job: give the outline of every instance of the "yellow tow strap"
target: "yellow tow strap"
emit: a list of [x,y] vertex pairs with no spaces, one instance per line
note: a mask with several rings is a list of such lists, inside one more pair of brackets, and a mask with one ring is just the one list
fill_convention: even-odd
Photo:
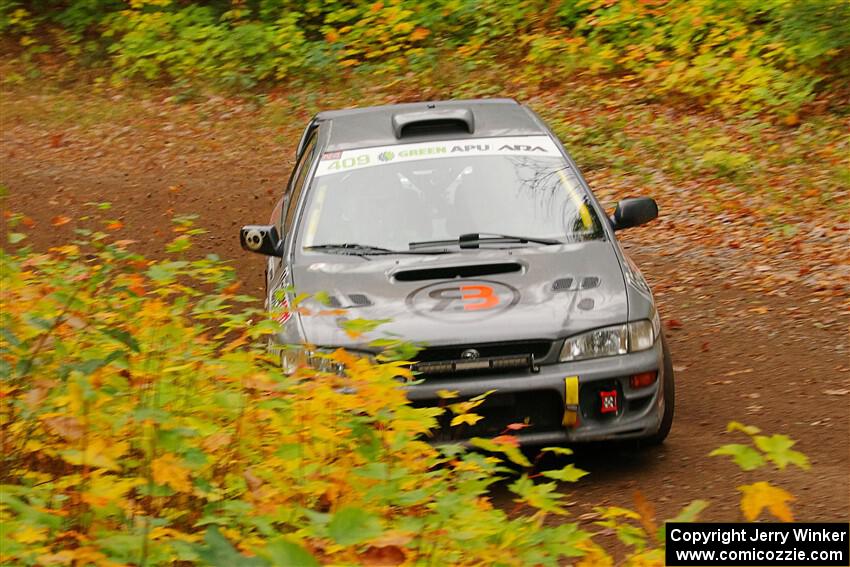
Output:
[[561,169],[557,171],[562,184],[568,193],[578,211],[585,229],[588,230],[592,229],[593,223],[592,218],[588,208],[583,199],[576,190]]
[[565,408],[563,420],[563,425],[567,427],[575,427],[578,423],[579,397],[579,391],[578,384],[579,380],[578,376],[565,377]]

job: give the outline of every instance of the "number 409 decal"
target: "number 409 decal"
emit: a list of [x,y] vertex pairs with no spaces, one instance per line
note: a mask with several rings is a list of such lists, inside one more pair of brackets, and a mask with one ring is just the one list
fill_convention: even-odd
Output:
[[334,161],[327,166],[328,170],[334,171],[347,169],[359,166],[364,166],[370,163],[370,155],[360,155],[356,157],[346,157],[346,158]]

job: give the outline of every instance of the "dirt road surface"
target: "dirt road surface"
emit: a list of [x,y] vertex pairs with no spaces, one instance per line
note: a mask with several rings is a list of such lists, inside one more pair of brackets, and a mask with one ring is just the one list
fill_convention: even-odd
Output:
[[[834,254],[846,241],[845,226],[793,245],[765,248],[760,234],[748,232],[746,219],[729,219],[698,204],[689,207],[685,190],[656,178],[641,191],[657,198],[663,214],[650,226],[621,234],[624,245],[654,288],[672,350],[677,380],[677,415],[671,435],[663,447],[638,451],[600,447],[578,455],[578,465],[591,474],[568,487],[571,516],[591,525],[594,505],[630,505],[637,490],[656,506],[659,518],[669,518],[694,498],[712,502],[702,517],[711,520],[741,520],[737,486],[765,479],[795,494],[794,517],[808,521],[846,521],[850,515],[850,354],[846,289],[832,279],[843,268]],[[164,244],[171,239],[171,215],[198,213],[197,225],[210,231],[197,239],[197,254],[216,253],[234,264],[248,293],[262,294],[263,259],[240,251],[236,234],[241,224],[266,222],[287,178],[300,129],[310,115],[294,101],[282,101],[260,112],[247,103],[218,100],[183,107],[166,99],[130,101],[98,95],[89,105],[76,104],[82,99],[43,94],[6,93],[0,142],[0,182],[6,189],[3,210],[23,213],[33,221],[28,240],[38,250],[69,241],[76,226],[96,226],[103,219],[119,219],[123,225],[115,237],[136,240],[135,249],[153,257],[162,257]],[[744,474],[726,457],[706,456],[721,444],[747,441],[740,433],[725,433],[726,424],[733,420],[757,426],[767,433],[786,433],[811,460],[811,470],[765,468]],[[599,187],[606,204],[633,191],[634,187]],[[111,202],[111,209],[98,213],[92,203]],[[496,499],[507,504],[510,495],[496,494]],[[592,186],[599,175],[590,172]]]

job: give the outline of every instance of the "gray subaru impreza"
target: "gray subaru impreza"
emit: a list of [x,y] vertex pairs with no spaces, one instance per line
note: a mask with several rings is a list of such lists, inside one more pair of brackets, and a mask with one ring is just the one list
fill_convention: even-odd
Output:
[[[280,311],[281,330],[272,340],[281,345],[307,345],[319,351],[340,348],[373,355],[378,329],[355,338],[341,327],[340,320],[387,320],[379,334],[400,337],[421,347],[412,366],[420,380],[407,391],[413,405],[439,406],[444,389],[466,400],[490,392],[475,412],[485,419],[455,430],[445,425],[433,433],[436,441],[475,436],[493,436],[514,429],[523,444],[556,443],[628,439],[660,444],[670,432],[674,410],[674,379],[671,360],[650,287],[616,241],[615,232],[651,221],[659,214],[655,201],[646,197],[623,199],[609,219],[558,138],[532,110],[509,99],[424,102],[322,112],[309,122],[298,145],[295,169],[268,225],[248,225],[240,230],[242,248],[266,255],[267,307]],[[310,316],[288,308],[294,293],[319,295],[340,316]],[[314,352],[298,346],[281,350],[281,362],[287,372]]]

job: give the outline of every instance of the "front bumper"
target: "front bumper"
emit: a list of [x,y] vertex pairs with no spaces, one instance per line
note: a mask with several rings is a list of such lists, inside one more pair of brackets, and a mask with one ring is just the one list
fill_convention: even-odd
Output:
[[[443,378],[426,379],[423,383],[410,387],[408,397],[416,406],[433,406],[446,405],[437,392],[442,390],[457,391],[459,399],[467,399],[495,389],[492,396],[503,401],[490,411],[520,422],[527,420],[531,425],[524,429],[509,432],[518,436],[521,443],[527,445],[565,443],[644,438],[655,434],[659,429],[664,411],[664,372],[662,344],[659,339],[653,347],[642,352],[575,362],[542,365],[539,372],[522,371],[485,375],[459,375]],[[567,377],[578,377],[579,398],[578,419],[574,426],[565,426],[560,422],[566,407],[566,381]],[[615,414],[600,414],[596,406],[599,389],[617,388],[622,409]],[[654,384],[638,389],[631,389],[629,382],[630,375],[657,370],[658,376]],[[446,430],[437,435],[436,442],[458,441],[478,434],[465,434],[462,426],[449,434]],[[548,422],[536,427],[532,406],[539,401],[540,408],[547,407]],[[525,402],[511,407],[511,400],[521,399]],[[554,411],[559,411],[560,418],[554,419]]]

